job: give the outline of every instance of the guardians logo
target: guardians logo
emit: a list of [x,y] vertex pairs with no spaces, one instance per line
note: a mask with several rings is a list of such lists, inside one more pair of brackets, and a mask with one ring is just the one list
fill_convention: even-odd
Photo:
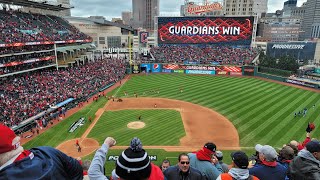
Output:
[[136,74],[140,73],[140,66],[138,65],[132,65],[132,73]]

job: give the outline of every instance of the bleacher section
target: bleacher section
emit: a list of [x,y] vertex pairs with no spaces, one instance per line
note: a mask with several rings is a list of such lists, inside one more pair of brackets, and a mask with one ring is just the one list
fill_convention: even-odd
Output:
[[91,38],[83,33],[81,33],[78,29],[71,25],[60,17],[37,14],[26,13],[12,10],[6,11],[2,10],[0,13],[0,29],[1,33],[0,38],[0,46],[11,46],[4,44],[20,43],[50,41],[48,42],[57,41],[67,41],[71,40],[75,41],[80,40],[90,40]]
[[191,62],[196,62],[202,64],[222,64],[243,65],[250,65],[259,53],[258,49],[248,48],[236,48],[229,46],[220,46],[222,47],[214,46],[207,46],[203,47],[195,46],[162,46],[160,47],[155,47],[150,50],[151,53],[154,57],[156,62],[165,63],[185,63],[186,61]]
[[[88,43],[84,48],[82,42],[92,42],[92,38],[81,32],[75,27],[70,24],[65,20],[59,17],[46,15],[9,10],[0,10],[0,29],[1,33],[0,38],[0,78],[18,73],[25,72],[48,67],[57,66],[56,55],[58,59],[63,56],[66,58],[60,58],[62,60],[79,57],[83,52],[79,50],[88,48]],[[62,52],[63,54],[57,49],[57,53],[55,53],[55,49],[53,44],[57,44],[57,47],[61,48],[66,47],[76,47],[77,52],[70,54],[66,52]],[[73,52],[73,50],[68,50]]]

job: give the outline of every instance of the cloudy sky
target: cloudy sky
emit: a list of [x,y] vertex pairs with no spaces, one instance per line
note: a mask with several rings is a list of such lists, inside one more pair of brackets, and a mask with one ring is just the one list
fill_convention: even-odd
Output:
[[[72,16],[79,16],[83,17],[94,16],[105,16],[109,21],[113,17],[121,17],[121,11],[131,11],[132,1],[130,0],[71,0],[71,4],[75,7],[72,11]],[[160,0],[160,15],[179,15],[179,7],[183,4],[184,0]],[[274,12],[279,9],[282,9],[284,0],[268,0],[268,12]],[[298,0],[298,6],[301,6],[302,3],[307,1],[305,0]]]

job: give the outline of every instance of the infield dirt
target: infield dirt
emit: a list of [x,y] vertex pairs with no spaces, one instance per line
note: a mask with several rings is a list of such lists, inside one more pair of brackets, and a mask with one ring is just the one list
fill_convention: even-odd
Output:
[[[98,142],[92,139],[88,139],[87,136],[101,116],[104,111],[108,111],[130,109],[173,109],[180,112],[186,134],[187,135],[180,139],[180,146],[144,146],[145,149],[163,149],[167,151],[178,151],[189,152],[194,151],[202,147],[207,142],[214,142],[220,150],[226,149],[230,150],[239,149],[239,137],[236,129],[230,121],[218,113],[208,108],[198,105],[182,101],[162,98],[124,98],[122,102],[116,102],[110,101],[105,105],[104,109],[99,109],[96,114],[96,117],[93,122],[84,134],[79,141],[82,151],[81,153],[77,152],[77,148],[75,145],[76,140],[70,140],[60,144],[57,148],[69,155],[75,157],[82,157],[90,154],[100,147]],[[113,149],[124,149],[128,146],[114,146]],[[153,107],[156,102],[157,108]]]

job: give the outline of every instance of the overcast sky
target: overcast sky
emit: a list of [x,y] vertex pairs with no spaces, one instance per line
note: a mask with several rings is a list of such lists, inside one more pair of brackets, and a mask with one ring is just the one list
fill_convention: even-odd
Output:
[[[79,16],[83,17],[94,16],[105,16],[109,20],[114,17],[121,17],[121,11],[132,11],[132,0],[71,0],[71,4],[75,7],[71,10],[72,16]],[[182,5],[185,0],[160,0],[160,15],[180,15],[180,5]],[[274,12],[279,9],[282,9],[283,3],[287,0],[268,0],[268,12]],[[301,6],[302,3],[307,1],[305,0],[298,0],[298,6]]]

